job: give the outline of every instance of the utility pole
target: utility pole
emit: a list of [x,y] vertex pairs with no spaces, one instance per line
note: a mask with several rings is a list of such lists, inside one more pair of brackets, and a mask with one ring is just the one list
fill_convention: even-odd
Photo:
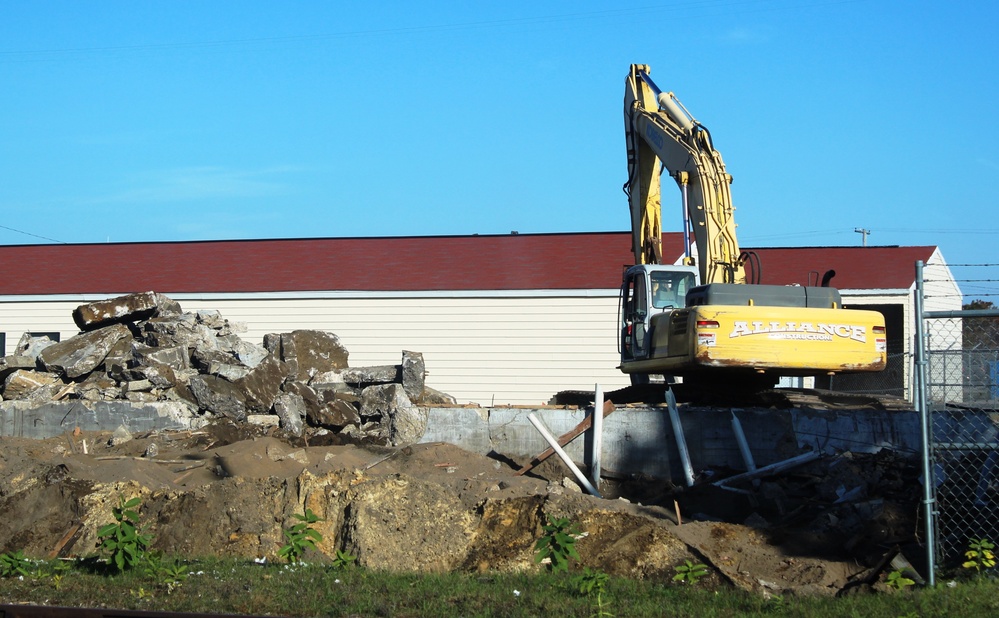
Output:
[[862,234],[863,238],[863,242],[862,240],[863,247],[867,247],[867,236],[872,232],[868,229],[862,228],[855,228],[854,232]]

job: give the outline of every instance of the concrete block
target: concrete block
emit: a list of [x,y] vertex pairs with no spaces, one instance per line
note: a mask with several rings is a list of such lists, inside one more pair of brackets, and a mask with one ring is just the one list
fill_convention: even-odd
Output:
[[53,402],[40,405],[34,403],[15,401],[0,401],[0,435],[41,439],[59,436],[78,427],[84,431],[100,431],[115,427],[124,427],[133,434],[161,430],[177,430],[196,429],[204,425],[204,419],[198,416],[196,408],[179,402],[165,402],[133,403],[122,401],[89,401],[76,400]]

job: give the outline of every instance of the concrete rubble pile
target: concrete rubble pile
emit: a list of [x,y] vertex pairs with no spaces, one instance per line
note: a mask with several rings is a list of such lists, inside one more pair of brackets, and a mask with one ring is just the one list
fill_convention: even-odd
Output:
[[237,423],[273,424],[298,437],[310,428],[341,433],[390,445],[410,444],[422,436],[427,424],[427,404],[454,404],[454,399],[425,385],[425,365],[421,353],[403,351],[401,365],[348,367],[348,352],[334,333],[311,330],[266,335],[261,346],[242,340],[238,334],[247,330],[244,324],[231,322],[212,309],[185,313],[176,301],[152,291],[81,305],[72,314],[82,333],[57,343],[46,337],[22,336],[13,355],[0,359],[1,398],[39,404],[76,399],[85,402],[126,401],[135,404],[169,401],[180,403],[205,420],[227,418]]

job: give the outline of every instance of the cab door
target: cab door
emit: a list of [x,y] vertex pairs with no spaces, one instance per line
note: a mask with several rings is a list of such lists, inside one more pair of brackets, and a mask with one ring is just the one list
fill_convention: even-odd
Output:
[[622,287],[622,305],[621,348],[623,360],[632,360],[646,358],[648,354],[648,332],[649,328],[648,293],[647,279],[644,270],[633,270],[627,272]]

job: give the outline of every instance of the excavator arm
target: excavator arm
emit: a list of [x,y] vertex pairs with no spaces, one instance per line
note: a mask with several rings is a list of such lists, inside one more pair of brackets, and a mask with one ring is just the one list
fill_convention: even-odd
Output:
[[684,198],[684,209],[693,233],[702,283],[745,283],[746,279],[736,235],[730,188],[732,178],[727,173],[720,153],[714,149],[709,132],[686,111],[672,93],[662,93],[650,78],[648,65],[631,65],[625,92],[625,119],[629,177],[624,189],[629,196],[632,221],[633,250],[637,264],[660,264],[662,259],[661,240],[661,200],[660,167],[664,168],[677,183]]

